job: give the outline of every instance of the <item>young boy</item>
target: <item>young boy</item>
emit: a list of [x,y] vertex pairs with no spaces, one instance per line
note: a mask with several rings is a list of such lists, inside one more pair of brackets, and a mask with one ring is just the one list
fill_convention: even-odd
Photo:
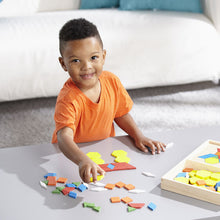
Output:
[[117,77],[113,74],[103,70],[106,55],[100,35],[95,25],[84,19],[74,19],[66,23],[60,31],[59,36],[61,57],[59,57],[59,61],[62,67],[71,76],[64,85],[58,96],[54,116],[56,127],[52,139],[52,143],[58,142],[59,147],[64,155],[79,166],[79,174],[83,181],[89,183],[91,174],[94,182],[97,180],[97,173],[103,175],[104,171],[81,151],[76,143],[86,142],[104,139],[115,135],[113,121],[131,137],[132,137],[137,148],[148,153],[147,146],[151,149],[152,154],[165,150],[165,144],[150,139],[144,136],[135,123],[129,112],[131,110],[133,103],[127,92]]

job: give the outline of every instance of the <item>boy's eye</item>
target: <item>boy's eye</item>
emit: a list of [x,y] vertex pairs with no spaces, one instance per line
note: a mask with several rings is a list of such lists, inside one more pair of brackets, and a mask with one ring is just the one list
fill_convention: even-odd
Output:
[[91,59],[94,60],[98,59],[98,56],[92,56]]
[[71,61],[75,63],[79,62],[79,59],[74,59]]

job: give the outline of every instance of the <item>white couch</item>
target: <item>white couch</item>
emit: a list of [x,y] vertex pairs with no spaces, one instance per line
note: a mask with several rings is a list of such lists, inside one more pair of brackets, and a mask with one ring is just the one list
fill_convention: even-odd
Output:
[[124,85],[128,89],[189,83],[210,80],[217,81],[220,77],[220,39],[218,31],[220,31],[220,0],[204,0],[204,14],[161,11],[123,11],[116,9],[79,10],[79,0],[5,0],[0,5],[0,101],[6,101],[30,98],[56,96],[68,76],[62,69],[58,62],[59,53],[58,46],[58,33],[63,24],[70,19],[83,17],[95,23],[99,30],[104,42],[104,46],[107,51],[106,63],[104,69],[111,71],[118,75]]

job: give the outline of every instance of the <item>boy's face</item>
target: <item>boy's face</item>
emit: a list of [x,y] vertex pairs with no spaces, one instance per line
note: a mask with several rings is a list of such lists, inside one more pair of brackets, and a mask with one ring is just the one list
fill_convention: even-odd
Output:
[[85,91],[94,87],[97,85],[99,77],[102,72],[106,54],[106,50],[103,50],[99,40],[95,37],[91,37],[79,40],[68,41],[65,46],[63,52],[62,57],[58,58],[63,69],[68,72],[73,81],[80,90]]

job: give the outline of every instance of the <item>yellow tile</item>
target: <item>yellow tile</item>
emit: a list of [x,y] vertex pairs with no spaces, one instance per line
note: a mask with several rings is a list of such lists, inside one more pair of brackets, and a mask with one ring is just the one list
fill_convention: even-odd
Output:
[[206,163],[215,164],[219,163],[219,159],[215,157],[209,157],[211,158],[206,158],[205,161]]
[[127,154],[127,152],[123,150],[116,150],[114,151],[113,151],[111,155],[115,157],[122,156],[126,156]]
[[173,179],[179,182],[188,184],[189,183],[189,179],[184,177],[178,177]]
[[210,179],[214,180],[215,181],[220,181],[220,174],[216,173],[212,173],[210,177]]
[[[97,181],[99,181],[103,179],[104,177],[104,175],[98,175],[97,177]],[[90,182],[93,182],[93,177],[91,177],[90,180]]]
[[99,158],[102,156],[97,152],[90,152],[86,154],[90,159],[93,158]]
[[196,175],[197,170],[192,170],[194,171],[189,172],[189,176],[192,177]]
[[208,171],[204,170],[200,170],[196,172],[196,177],[203,179],[208,179],[211,175],[212,173]]
[[129,158],[125,156],[118,156],[117,159],[116,157],[114,161],[118,163],[123,162],[129,163],[130,162],[130,158]]

